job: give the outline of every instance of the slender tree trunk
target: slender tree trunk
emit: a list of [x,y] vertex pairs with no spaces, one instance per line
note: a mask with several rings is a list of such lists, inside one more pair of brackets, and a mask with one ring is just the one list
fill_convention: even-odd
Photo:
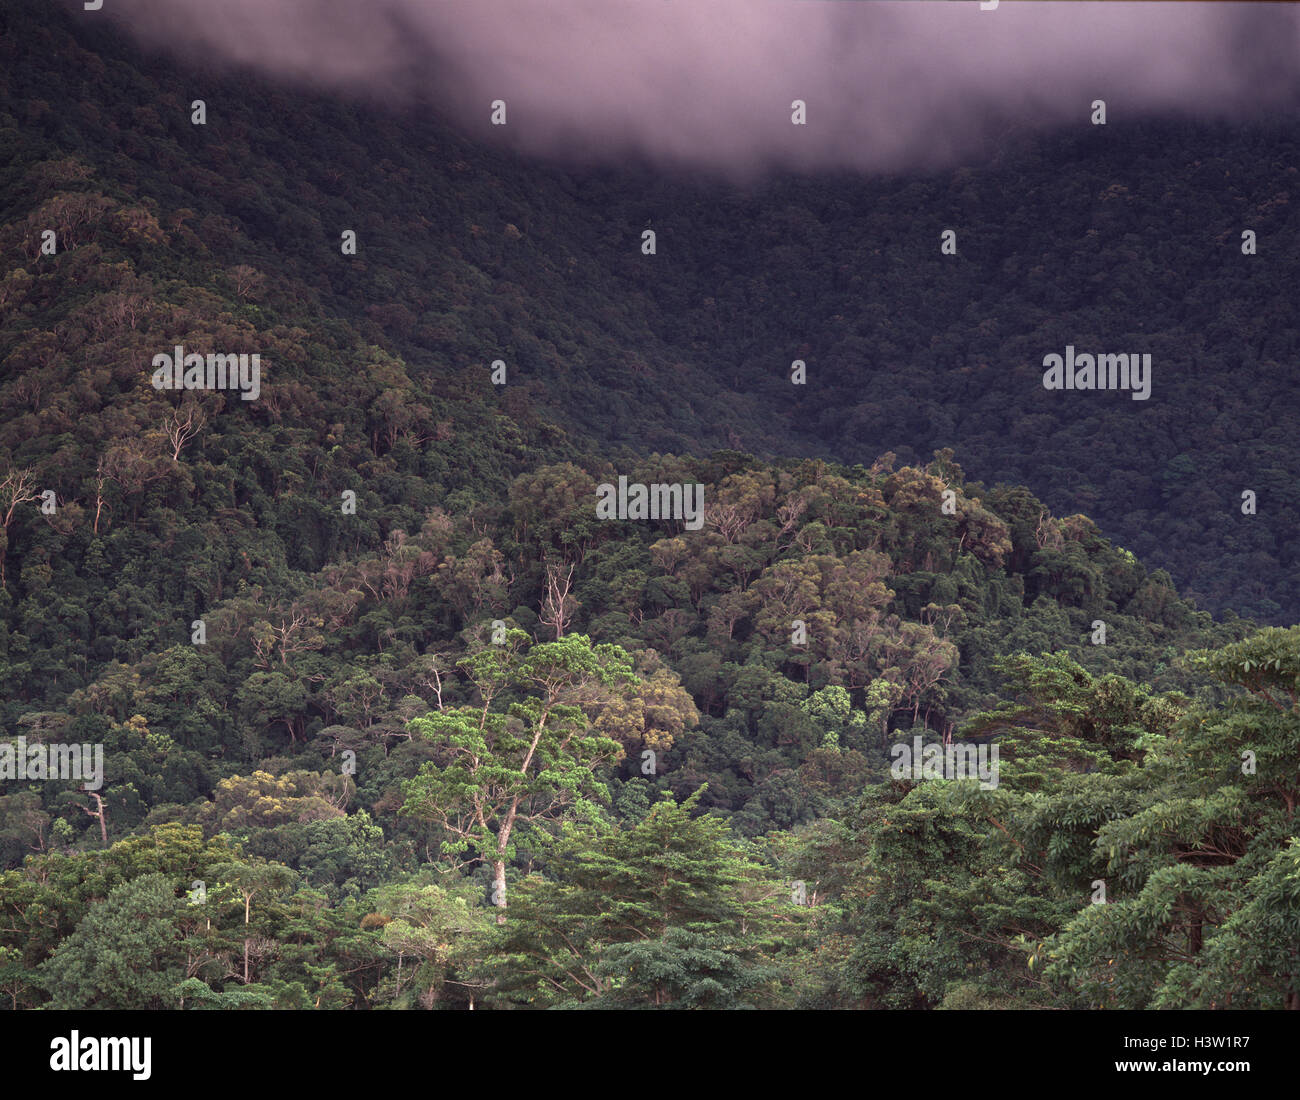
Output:
[[93,527],[93,533],[98,535],[98,526],[104,502],[103,493],[105,478],[101,476],[97,479],[96,492],[96,505],[94,522]]
[[102,797],[96,792],[87,792],[96,802],[98,808],[94,812],[85,806],[79,807],[88,815],[99,820],[102,841],[106,848],[108,844],[106,825],[106,811]]
[[504,925],[506,921],[505,910],[507,906],[505,868],[505,863],[503,859],[498,859],[493,862],[494,870],[494,891],[493,898],[494,902],[500,909],[496,919],[498,925]]

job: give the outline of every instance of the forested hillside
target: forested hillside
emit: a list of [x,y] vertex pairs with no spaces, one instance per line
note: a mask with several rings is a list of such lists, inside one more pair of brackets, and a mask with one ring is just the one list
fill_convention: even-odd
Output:
[[[192,281],[259,334],[310,315],[316,341],[341,323],[402,361],[418,385],[468,374],[471,391],[517,415],[531,409],[580,436],[645,453],[730,449],[868,463],[886,450],[913,464],[950,445],[978,479],[1027,485],[1057,513],[1085,512],[1143,560],[1166,569],[1200,606],[1285,624],[1300,615],[1293,493],[1300,412],[1290,374],[1300,338],[1295,322],[1297,139],[1289,117],[1243,127],[1118,119],[1030,141],[1009,135],[992,163],[917,178],[780,177],[742,189],[641,170],[579,170],[501,153],[490,125],[459,135],[430,112],[375,110],[140,55],[95,22],[54,18],[38,0],[6,5],[4,119],[5,224],[15,232],[60,195],[76,242],[111,232],[134,257],[93,289],[127,296]],[[1153,356],[1152,396],[1050,393],[1041,387],[1042,358],[1069,345],[1096,352],[1147,352]],[[498,398],[482,392],[489,362],[505,361],[512,380]],[[294,357],[276,354],[281,383],[297,377]],[[357,256],[339,255],[343,230],[358,233]],[[345,344],[313,366],[366,354]],[[1258,494],[1258,515],[1241,515],[1242,490]],[[807,362],[807,385],[790,385],[791,362]],[[956,256],[940,254],[941,231],[956,231]],[[212,317],[217,301],[171,301]],[[46,365],[37,344],[21,350],[23,365]],[[643,229],[657,232],[657,255],[641,254]],[[191,124],[193,100],[207,104],[207,125]],[[1242,255],[1244,229],[1257,234],[1257,255]],[[287,393],[282,415],[310,413]],[[21,308],[10,286],[4,308]]]
[[[741,189],[529,162],[428,118],[319,97],[144,57],[123,40],[23,0],[0,9],[0,734],[10,746],[102,745],[103,787],[0,773],[0,991],[10,1008],[910,1007],[1300,1007],[1299,874],[1300,630],[1256,625],[1295,620],[1294,393],[1293,256],[1243,257],[1238,233],[1293,234],[1294,130],[1129,125],[1099,137],[1013,142],[994,165],[916,180],[788,180]],[[1071,343],[1155,354],[1152,400],[1100,393],[1061,403],[1038,382],[1042,355]],[[153,357],[176,348],[261,355],[261,394],[158,390]],[[702,523],[598,519],[600,484],[702,485]],[[999,748],[1000,783],[896,775],[894,746],[919,739]],[[940,256],[939,231],[959,226],[959,256]],[[1240,490],[1259,492],[1259,514],[1241,514]],[[808,386],[789,385],[794,358],[808,363]]]

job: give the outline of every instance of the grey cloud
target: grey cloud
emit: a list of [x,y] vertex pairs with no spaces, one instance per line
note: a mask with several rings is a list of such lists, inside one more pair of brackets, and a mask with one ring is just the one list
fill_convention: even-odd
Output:
[[[944,164],[974,154],[1008,126],[1086,125],[1092,99],[1106,99],[1111,123],[1156,111],[1243,116],[1280,103],[1294,104],[1300,82],[1300,15],[1289,4],[1055,3],[1003,1],[996,11],[981,11],[977,2],[832,2],[813,0],[107,0],[104,10],[148,43],[185,54],[255,68],[285,80],[370,96],[431,101],[472,131],[535,153],[619,157],[635,152],[663,161],[742,174],[772,166],[897,171]],[[507,100],[510,120],[505,128],[488,127],[489,102]],[[795,98],[808,102],[808,126],[791,126],[789,106]]]

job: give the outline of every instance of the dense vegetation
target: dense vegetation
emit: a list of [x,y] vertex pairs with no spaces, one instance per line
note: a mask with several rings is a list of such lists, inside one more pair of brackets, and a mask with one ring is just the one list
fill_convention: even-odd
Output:
[[[1206,165],[1252,154],[1240,177],[1182,169],[1189,133],[1170,127],[1020,147],[991,168],[918,181],[782,181],[750,194],[528,164],[429,122],[170,67],[26,1],[0,12],[0,742],[103,745],[105,785],[94,797],[68,781],[0,781],[0,990],[11,1007],[1300,1007],[1299,633],[1199,610],[1139,556],[1170,565],[1203,600],[1276,620],[1299,606],[1281,490],[1295,461],[1284,376],[1296,334],[1277,323],[1291,259],[1242,257],[1222,241],[1247,209],[1261,235],[1286,225],[1287,137],[1194,129]],[[1037,382],[1043,352],[1140,333],[1182,370],[1156,374],[1157,400],[1054,403]],[[176,346],[263,356],[262,396],[156,392],[151,357]],[[704,526],[596,519],[596,485],[618,479],[704,485]],[[890,746],[918,737],[999,746],[999,786],[893,777]],[[945,270],[934,243],[948,221],[962,227],[962,260]],[[1146,213],[1173,203],[1191,228],[1154,237]],[[1072,147],[1069,193],[1035,205]],[[785,370],[796,355],[809,361],[811,384],[792,398]],[[1089,263],[1061,253],[1064,224],[1076,224]],[[639,254],[646,217],[661,226],[658,256]],[[1240,487],[1261,491],[1258,517],[1237,510]],[[1119,274],[1102,306],[1092,298],[1110,266]],[[191,99],[207,99],[208,126],[190,124]],[[342,230],[358,232],[358,256],[339,253]],[[1053,515],[1054,500],[1097,514]]]

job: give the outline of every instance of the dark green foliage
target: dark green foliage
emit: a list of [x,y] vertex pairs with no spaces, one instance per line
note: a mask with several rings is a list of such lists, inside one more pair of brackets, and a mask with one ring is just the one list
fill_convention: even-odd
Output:
[[[0,778],[0,995],[13,1007],[229,1008],[1300,1007],[1296,779],[1300,628],[1257,630],[1226,607],[1272,622],[1296,615],[1294,395],[1283,370],[1297,349],[1284,319],[1296,258],[1244,267],[1232,244],[1241,208],[1275,240],[1293,229],[1284,168],[1295,136],[1265,126],[1252,135],[1166,124],[1127,129],[1060,178],[1073,138],[1008,148],[995,166],[912,181],[777,180],[747,192],[537,164],[476,148],[437,123],[266,87],[215,82],[207,130],[188,124],[189,77],[35,0],[7,4],[0,46],[0,740],[103,746],[104,786]],[[1155,354],[1151,404],[1044,392],[1036,364],[1068,343]],[[149,384],[152,355],[175,346],[261,353],[262,398],[157,392]],[[702,525],[597,519],[595,486],[618,479],[703,485]],[[892,776],[893,746],[917,738],[999,748],[1000,785]],[[672,278],[650,279],[626,236],[647,202],[679,213]],[[964,228],[961,264],[942,264],[915,207],[944,207]],[[1172,201],[1204,231],[1154,241],[1151,218]],[[785,380],[795,306],[811,385]],[[1207,147],[1200,176],[1185,168],[1188,136]],[[55,257],[32,247],[47,225],[59,233]],[[1260,492],[1260,515],[1239,513],[1241,488]],[[338,253],[341,230],[358,231],[358,257]],[[504,389],[487,381],[498,356],[510,371]],[[59,510],[44,516],[35,495],[51,487]]]

